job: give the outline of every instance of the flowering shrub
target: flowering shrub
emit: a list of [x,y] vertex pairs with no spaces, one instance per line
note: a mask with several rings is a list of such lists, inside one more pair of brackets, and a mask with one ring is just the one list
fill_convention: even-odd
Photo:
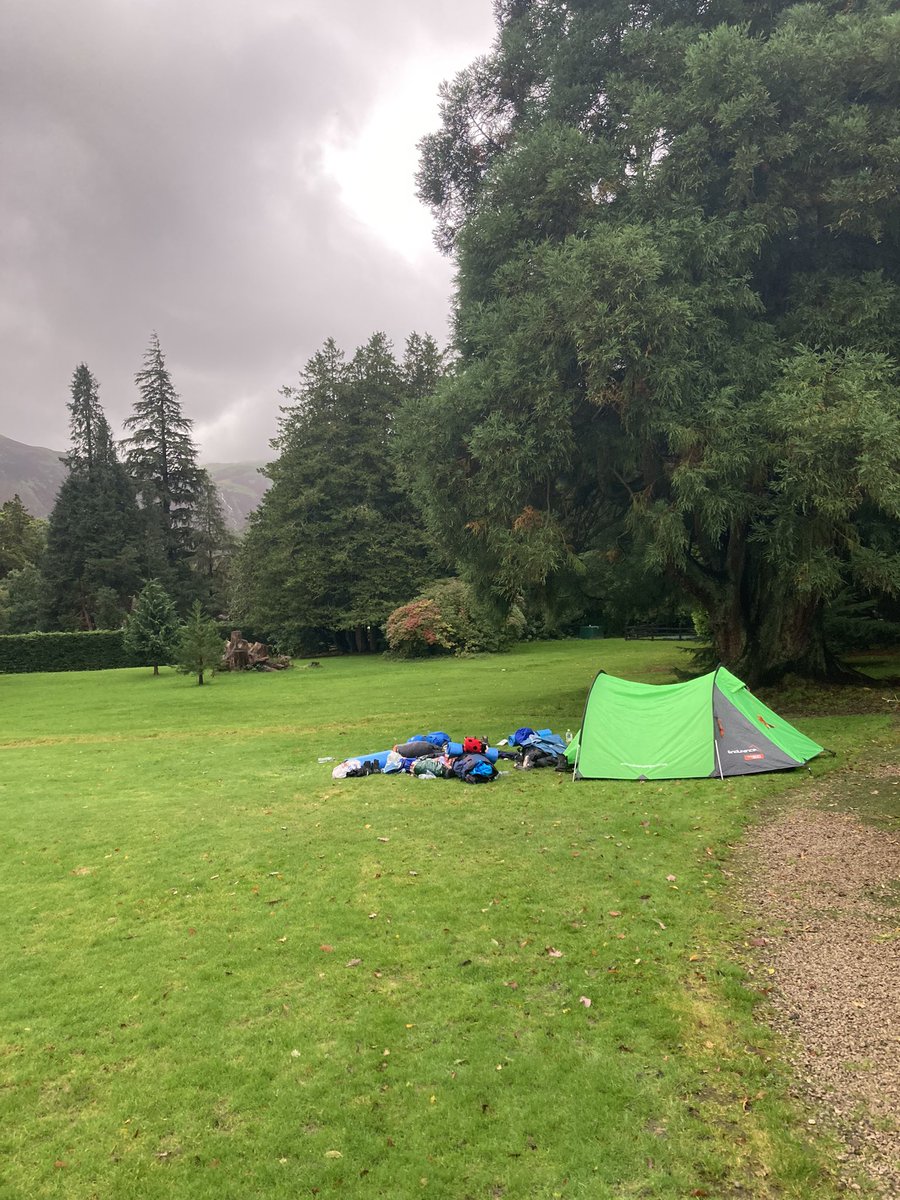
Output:
[[434,582],[425,594],[395,610],[388,619],[385,631],[390,652],[396,656],[408,658],[443,652],[461,654],[503,650],[518,634],[513,622],[494,613],[477,600],[470,585],[459,579],[447,579]]
[[394,610],[388,618],[385,631],[389,649],[395,656],[408,658],[419,657],[449,649],[446,639],[446,634],[439,607],[435,601],[426,597],[421,597]]

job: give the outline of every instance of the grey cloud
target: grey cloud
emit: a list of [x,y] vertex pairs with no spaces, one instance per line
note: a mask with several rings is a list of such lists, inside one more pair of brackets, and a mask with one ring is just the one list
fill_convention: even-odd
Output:
[[[86,360],[101,382],[101,397],[114,426],[128,414],[134,399],[133,380],[151,329],[157,329],[187,414],[210,439],[214,457],[263,457],[277,417],[279,386],[294,382],[299,368],[327,335],[351,350],[377,328],[399,343],[413,328],[444,337],[451,270],[435,253],[415,265],[389,249],[343,207],[336,185],[323,168],[322,147],[331,138],[357,137],[373,104],[411,57],[459,46],[460,65],[490,43],[490,0],[471,0],[453,7],[407,0],[376,4],[345,0],[325,4],[284,0],[128,0],[33,0],[7,9],[0,37],[0,431],[21,441],[65,446],[68,383],[77,361]],[[237,425],[251,418],[244,438]]]

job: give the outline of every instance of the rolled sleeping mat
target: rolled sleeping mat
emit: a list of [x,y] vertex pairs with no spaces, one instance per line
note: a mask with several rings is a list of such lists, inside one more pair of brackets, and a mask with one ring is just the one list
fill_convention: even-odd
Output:
[[404,758],[416,758],[434,755],[436,747],[429,741],[417,738],[404,743],[398,744],[396,748],[397,752]]
[[[453,742],[448,742],[446,752],[449,757],[458,757],[464,754],[465,752],[461,743]],[[485,757],[492,763],[497,763],[499,756],[499,752],[496,748],[490,747],[485,751]]]
[[357,759],[361,762],[375,761],[382,771],[387,761],[388,755],[393,751],[389,750],[384,750],[378,752],[356,755],[350,755],[343,761],[348,761],[351,759]]

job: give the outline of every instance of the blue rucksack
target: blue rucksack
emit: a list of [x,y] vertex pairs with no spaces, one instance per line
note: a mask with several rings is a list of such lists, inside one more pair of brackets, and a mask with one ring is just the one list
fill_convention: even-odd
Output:
[[484,754],[470,753],[459,756],[453,760],[452,769],[455,775],[464,782],[471,783],[484,783],[492,781],[498,773],[496,769]]

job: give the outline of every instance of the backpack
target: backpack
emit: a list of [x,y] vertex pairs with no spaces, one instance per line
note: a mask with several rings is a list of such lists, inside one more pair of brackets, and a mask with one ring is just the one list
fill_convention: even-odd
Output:
[[477,753],[468,753],[454,759],[452,765],[453,773],[462,781],[468,783],[484,783],[492,781],[498,773],[495,768],[483,754]]
[[464,737],[462,744],[464,754],[474,753],[482,756],[487,748],[486,744],[482,739],[475,737]]

